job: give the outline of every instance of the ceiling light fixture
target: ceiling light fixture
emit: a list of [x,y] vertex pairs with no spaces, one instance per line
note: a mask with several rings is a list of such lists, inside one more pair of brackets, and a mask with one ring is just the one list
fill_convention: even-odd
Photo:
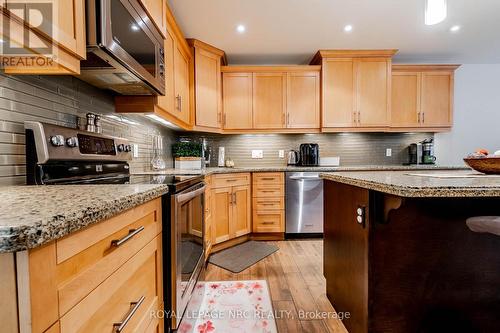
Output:
[[425,13],[425,25],[434,25],[439,23],[445,20],[447,16],[447,0],[426,0]]
[[458,25],[455,25],[450,28],[450,32],[457,32],[462,28]]
[[133,23],[130,27],[132,31],[139,31],[140,29],[140,28],[137,24]]
[[353,26],[351,25],[346,25],[343,30],[345,31],[343,32],[351,32],[353,30]]
[[241,24],[237,26],[236,29],[238,33],[244,33],[246,31],[246,27],[243,25]]

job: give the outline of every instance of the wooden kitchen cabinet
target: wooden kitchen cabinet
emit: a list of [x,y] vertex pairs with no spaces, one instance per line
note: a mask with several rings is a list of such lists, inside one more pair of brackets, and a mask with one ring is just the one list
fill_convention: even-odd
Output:
[[[213,191],[214,201],[214,207],[212,224],[213,240],[213,244],[217,244],[251,233],[251,189],[249,181],[251,174],[225,174],[223,175],[214,175]],[[227,186],[226,183],[234,183],[234,186]]]
[[286,105],[286,73],[253,73],[253,128],[258,129],[277,129],[285,127]]
[[223,66],[223,133],[263,133],[267,132],[282,133],[318,132],[320,115],[320,66]]
[[306,129],[311,128],[320,128],[320,74],[317,70],[312,72],[291,72],[287,73],[287,94],[286,99],[287,103],[286,108],[286,124],[287,128],[302,128]]
[[391,128],[396,131],[401,130],[432,131],[446,130],[452,126],[453,111],[454,71],[460,66],[456,65],[392,65],[392,95]]
[[[2,37],[8,42],[19,45],[25,45],[23,38],[24,34],[29,36],[30,41],[41,41],[52,45],[52,53],[54,56],[51,66],[48,62],[46,66],[8,66],[4,67],[6,74],[41,74],[45,75],[56,74],[80,74],[80,60],[86,59],[85,16],[85,0],[67,0],[56,2],[57,25],[53,22],[48,22],[39,26],[27,28],[23,25],[24,19],[25,4],[14,1],[7,1],[0,4],[7,11],[9,11],[10,17],[3,15],[4,19],[9,21],[9,24],[3,24],[4,27],[9,26],[10,30],[7,36]],[[25,51],[34,49],[26,47]],[[37,52],[32,51],[34,56]],[[52,30],[47,30],[49,26]]]
[[115,96],[115,111],[118,113],[136,113],[152,115],[159,117],[183,129],[190,130],[193,128],[194,117],[191,108],[190,71],[192,60],[191,49],[179,28],[168,6],[165,1],[165,9],[167,17],[167,28],[164,42],[165,62],[165,96]]
[[[127,326],[127,330],[135,332],[151,332],[155,327],[161,331],[162,323],[150,316],[151,311],[162,310],[163,303],[161,198],[158,198],[126,211],[116,216],[88,227],[35,249],[15,253],[16,265],[19,326],[20,332],[96,332],[113,331],[113,323],[122,321],[130,311],[132,303],[143,299]],[[116,245],[116,241],[133,234],[124,244]]]
[[210,132],[219,132],[222,126],[222,84],[221,65],[226,65],[225,53],[221,50],[200,41],[193,39],[187,40],[192,48],[192,53],[194,56],[194,93],[195,121],[196,129],[201,130],[206,130]]
[[258,173],[253,173],[252,189],[253,201],[253,219],[252,228],[254,233],[284,233],[285,229],[285,209],[284,205],[285,191],[284,172],[260,172]]
[[397,50],[319,50],[310,64],[322,65],[322,131],[326,132],[345,131],[375,131],[388,129],[390,119],[391,73],[391,59]]
[[212,176],[206,176],[205,179],[206,186],[205,195],[205,203],[204,201],[205,209],[204,239],[205,251],[205,260],[207,260],[210,254],[212,246],[213,240],[213,225],[212,221],[214,220],[213,216],[214,208],[214,194],[212,188]]
[[166,7],[166,0],[141,0],[142,5],[146,10],[152,21],[161,33],[164,38],[166,35],[167,28]]
[[252,129],[253,124],[252,107],[252,73],[223,73],[223,129],[236,130]]

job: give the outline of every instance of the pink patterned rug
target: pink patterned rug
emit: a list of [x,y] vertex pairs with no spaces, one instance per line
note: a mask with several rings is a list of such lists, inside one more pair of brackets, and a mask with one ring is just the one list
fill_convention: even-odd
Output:
[[205,289],[203,299],[199,313],[190,315],[196,318],[196,321],[183,320],[178,330],[179,333],[276,333],[277,331],[271,300],[266,280],[250,280],[248,281],[227,281],[207,282],[197,287]]

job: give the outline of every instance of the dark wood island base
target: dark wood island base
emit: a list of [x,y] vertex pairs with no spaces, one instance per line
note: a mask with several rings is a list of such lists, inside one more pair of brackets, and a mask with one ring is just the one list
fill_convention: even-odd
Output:
[[402,197],[331,180],[325,180],[324,193],[325,198],[324,251],[324,273],[327,283],[327,295],[338,312],[350,312],[350,318],[343,322],[350,333],[380,332],[500,332],[500,237],[491,234],[471,232],[464,221],[469,217],[489,215],[500,216],[500,197]]

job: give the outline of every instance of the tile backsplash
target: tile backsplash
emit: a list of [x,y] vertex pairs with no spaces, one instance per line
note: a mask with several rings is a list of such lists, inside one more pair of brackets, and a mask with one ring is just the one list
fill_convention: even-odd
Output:
[[118,115],[114,113],[114,103],[112,95],[89,85],[78,79],[70,76],[11,76],[0,72],[0,185],[25,184],[25,139],[23,121],[38,121],[56,124],[62,126],[75,127],[77,117],[85,117],[86,113],[91,112],[103,115],[102,119],[103,133],[126,138],[139,147],[139,157],[134,159],[131,163],[131,171],[137,171],[149,170],[152,157],[152,136],[158,134],[164,135],[165,156],[168,168],[173,166],[170,150],[170,145],[175,139],[174,132],[159,125],[140,115]]
[[[292,149],[298,150],[300,143],[318,143],[320,148],[320,157],[328,157],[339,156],[341,165],[349,166],[356,165],[398,165],[408,162],[407,148],[409,144],[433,137],[433,133],[334,133],[312,134],[259,134],[227,135],[201,134],[190,133],[179,135],[196,140],[206,138],[212,150],[211,159],[211,165],[216,167],[218,147],[224,146],[226,159],[230,158],[235,162],[235,166],[278,166],[285,165],[287,152]],[[263,159],[251,159],[251,150],[263,150]],[[286,158],[279,158],[278,150],[284,150]],[[386,148],[392,149],[392,157],[386,157]]]

